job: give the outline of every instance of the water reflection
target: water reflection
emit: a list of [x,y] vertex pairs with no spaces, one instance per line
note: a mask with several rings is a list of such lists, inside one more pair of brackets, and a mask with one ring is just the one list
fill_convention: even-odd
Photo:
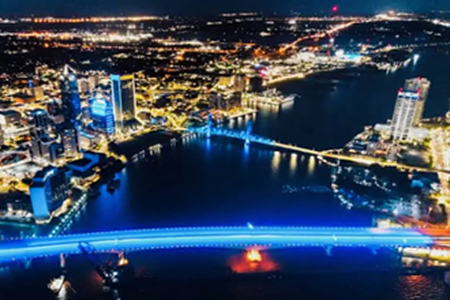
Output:
[[279,151],[275,151],[273,152],[272,165],[272,169],[273,173],[277,173],[278,172],[281,159],[281,155]]
[[309,156],[308,165],[308,167],[307,172],[308,176],[312,176],[314,173],[316,166],[316,160],[315,156]]
[[246,163],[248,163],[250,154],[250,145],[245,143],[243,149],[243,153],[244,157],[243,155],[244,161]]
[[290,161],[289,166],[290,172],[292,175],[295,174],[297,168],[297,164],[298,158],[296,153],[292,153],[290,156]]

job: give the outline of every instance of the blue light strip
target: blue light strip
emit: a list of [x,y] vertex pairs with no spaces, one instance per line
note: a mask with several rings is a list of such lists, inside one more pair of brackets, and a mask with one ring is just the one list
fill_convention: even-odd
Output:
[[24,240],[9,241],[0,243],[0,262],[66,254],[79,253],[78,244],[83,243],[89,243],[99,251],[122,250],[128,251],[150,249],[177,248],[208,247],[230,248],[256,245],[278,247],[305,247],[318,246],[322,247],[335,246],[364,247],[427,247],[433,245],[433,240],[429,237],[411,229],[344,228],[285,227],[193,227],[189,228],[174,228],[139,230],[121,231],[94,233],[60,236],[50,238],[46,237]]

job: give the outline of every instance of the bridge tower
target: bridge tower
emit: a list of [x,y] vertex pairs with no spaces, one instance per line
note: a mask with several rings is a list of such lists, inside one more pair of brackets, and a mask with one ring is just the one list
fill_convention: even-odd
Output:
[[212,114],[210,114],[212,113],[208,114],[207,132],[207,138],[209,139],[211,136],[211,131],[213,123],[212,120]]
[[248,145],[250,144],[250,137],[252,133],[252,119],[249,119],[247,123],[246,137],[245,144]]

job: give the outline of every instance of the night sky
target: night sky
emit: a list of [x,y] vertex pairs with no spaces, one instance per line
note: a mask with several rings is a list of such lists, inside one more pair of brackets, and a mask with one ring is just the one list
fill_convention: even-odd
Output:
[[376,13],[391,9],[406,11],[427,12],[433,10],[450,10],[450,0],[311,0],[307,1],[302,0],[186,0],[0,0],[0,16],[20,16],[29,15],[44,16],[48,15],[59,16],[102,15],[171,14],[206,15],[234,11],[256,11],[266,13],[276,12],[284,14],[294,11],[307,14],[318,13],[328,13],[333,5],[339,5],[340,13],[344,14],[367,13]]

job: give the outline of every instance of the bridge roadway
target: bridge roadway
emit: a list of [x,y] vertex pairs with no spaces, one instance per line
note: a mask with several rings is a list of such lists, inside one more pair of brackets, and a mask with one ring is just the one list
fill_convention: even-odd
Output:
[[[427,172],[434,172],[450,174],[450,171],[442,169],[417,167],[418,166],[411,166],[394,162],[383,162],[375,158],[367,157],[358,157],[332,153],[325,151],[321,151],[303,147],[277,142],[268,138],[251,134],[250,135],[244,131],[239,131],[222,128],[212,127],[209,132],[210,135],[223,136],[242,140],[278,148],[296,152],[304,153],[309,155],[318,156],[325,158],[333,159],[358,163],[367,165],[376,164],[387,167],[395,167],[412,170]],[[204,134],[208,134],[208,126],[192,128],[185,129],[189,132]]]
[[5,262],[66,254],[73,254],[80,253],[79,245],[88,243],[98,251],[136,251],[150,249],[179,248],[207,247],[222,248],[247,248],[253,246],[281,248],[288,247],[367,247],[371,248],[388,247],[430,247],[436,243],[436,237],[433,238],[414,229],[347,228],[290,227],[205,227],[171,228],[105,232],[68,235],[20,240],[12,240],[0,242],[0,262]]

